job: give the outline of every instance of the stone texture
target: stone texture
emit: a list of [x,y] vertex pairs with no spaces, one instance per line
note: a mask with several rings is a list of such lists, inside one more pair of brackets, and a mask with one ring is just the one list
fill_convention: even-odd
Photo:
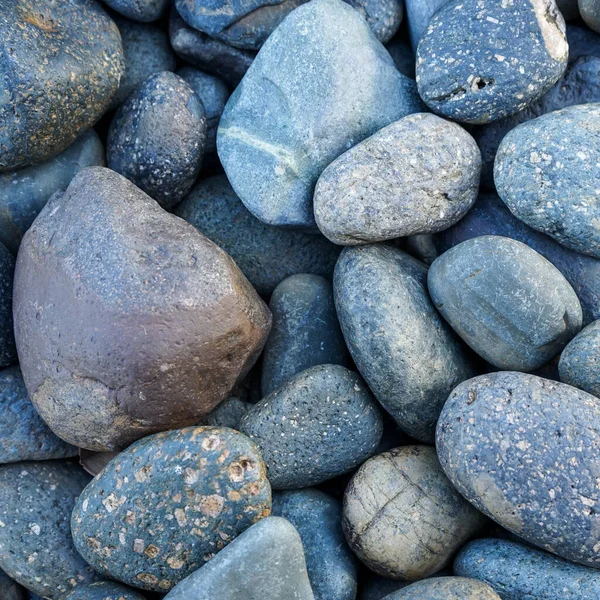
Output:
[[64,196],[48,203],[22,241],[15,276],[15,319],[21,367],[30,397],[43,418],[62,439],[91,450],[117,450],[152,432],[199,423],[248,371],[260,353],[270,329],[271,314],[228,255],[186,223],[168,213],[127,180],[110,170],[97,167],[82,170],[74,179]]
[[118,87],[123,70],[123,53],[118,29],[101,7],[93,0],[74,0],[70,2],[55,2],[51,0],[1,0],[0,5],[0,50],[4,57],[0,70],[0,171],[12,170],[47,160],[63,151],[102,115]]
[[[411,582],[396,580],[379,576],[374,573],[369,573],[369,576],[363,583],[362,589],[359,600],[382,600],[391,593],[402,589],[412,584]],[[445,568],[431,576],[434,577],[444,577],[452,575],[452,568]]]
[[569,560],[598,568],[600,561],[597,550],[600,539],[597,514],[594,507],[597,503],[597,456],[600,443],[597,433],[600,426],[600,404],[597,398],[570,386],[523,373],[499,372],[474,378],[461,384],[453,391],[445,405],[437,425],[436,446],[441,465],[458,491],[476,507],[505,528],[532,543]]
[[545,93],[562,75],[567,64],[568,52],[564,21],[553,0],[526,0],[515,2],[494,2],[482,4],[480,0],[453,0],[442,7],[431,20],[421,39],[417,52],[416,79],[420,95],[431,110],[454,120],[471,123],[486,123],[518,112]]
[[587,25],[593,30],[600,33],[600,2],[597,0],[579,0],[578,5],[581,16]]
[[384,44],[391,40],[398,30],[403,19],[404,13],[404,0],[344,0],[354,8],[364,17],[377,39]]
[[104,0],[111,8],[126,17],[135,21],[146,22],[150,22],[158,20],[165,12],[169,4],[169,0]]
[[384,600],[503,600],[493,589],[484,583],[473,579],[458,577],[448,577],[426,580],[415,583],[407,587],[384,598]]
[[79,586],[62,600],[145,600],[141,594],[130,588],[118,583],[112,582],[103,582],[105,581],[83,586]]
[[416,53],[419,41],[426,30],[433,16],[443,5],[448,3],[449,0],[404,0],[406,7],[406,16],[408,24],[409,36],[413,51]]
[[15,260],[5,246],[0,243],[0,367],[5,367],[17,362],[17,353],[15,343],[13,328],[13,313],[12,309],[13,299],[13,280],[15,268]]
[[27,591],[4,573],[5,572],[0,571],[0,600],[27,600]]
[[583,330],[566,346],[561,355],[559,365],[560,381],[581,389],[594,395],[600,397],[600,379],[598,371],[598,364],[600,364],[600,321],[594,321]]
[[229,397],[218,405],[207,417],[206,421],[208,425],[222,427],[226,427],[237,430],[242,419],[253,405],[251,403],[243,401],[235,397]]
[[373,245],[364,247],[344,249],[336,266],[334,281],[334,297],[339,320],[346,343],[359,371],[378,400],[402,429],[418,440],[432,442],[434,437],[435,424],[442,406],[451,390],[460,382],[475,374],[466,350],[434,308],[426,289],[427,269],[425,265],[401,251],[385,245]]
[[142,589],[165,592],[203,565],[238,535],[258,520],[269,515],[271,507],[271,489],[265,474],[265,466],[255,445],[246,436],[227,428],[199,427],[166,432],[143,438],[122,452],[88,485],[79,498],[72,514],[73,538],[78,551],[101,574]]
[[271,225],[293,226],[311,230],[316,229],[312,207],[312,194],[316,180],[326,166],[346,150],[383,127],[421,108],[413,81],[397,72],[390,56],[360,16],[342,0],[315,0],[296,9],[267,40],[242,81],[230,98],[223,113],[217,136],[218,153],[232,186],[247,207],[257,218]]

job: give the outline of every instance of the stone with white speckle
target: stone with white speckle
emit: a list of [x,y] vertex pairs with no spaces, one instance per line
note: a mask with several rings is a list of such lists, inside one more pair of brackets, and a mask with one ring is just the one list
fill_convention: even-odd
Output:
[[600,360],[600,320],[597,320],[586,327],[566,346],[561,355],[558,368],[561,381],[594,395],[600,398],[600,374],[599,370]]

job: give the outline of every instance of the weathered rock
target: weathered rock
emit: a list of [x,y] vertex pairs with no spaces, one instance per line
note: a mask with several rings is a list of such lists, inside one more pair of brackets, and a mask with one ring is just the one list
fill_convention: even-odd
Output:
[[433,16],[443,5],[448,3],[449,0],[404,0],[406,7],[406,15],[410,39],[413,51],[416,53],[419,41],[426,30]]
[[587,25],[596,32],[600,32],[600,2],[597,0],[579,0],[578,3],[581,16]]
[[63,600],[145,600],[141,594],[134,590],[119,583],[102,581],[91,584],[78,587],[72,592],[66,596]]
[[64,150],[105,111],[118,87],[123,70],[123,55],[118,29],[101,7],[93,0],[74,0],[70,2],[54,2],[50,0],[0,0],[0,50],[5,58],[0,68],[0,171],[12,170],[47,160]]
[[9,577],[4,572],[0,571],[0,600],[26,600],[28,595],[26,590]]
[[453,0],[442,7],[431,20],[421,39],[417,52],[416,79],[420,95],[431,110],[454,120],[471,123],[486,123],[518,112],[545,93],[562,75],[567,64],[568,52],[564,20],[553,0],[531,0],[515,2],[496,2],[481,4],[480,0]]
[[242,419],[253,405],[251,403],[243,401],[235,397],[229,397],[218,405],[207,417],[206,421],[208,425],[220,427],[226,427],[237,430]]
[[199,427],[160,433],[140,440],[119,454],[83,491],[73,511],[72,528],[75,545],[86,561],[102,574],[139,588],[165,592],[203,565],[228,543],[255,522],[269,514],[271,506],[271,490],[265,474],[265,466],[255,445],[244,435],[227,428]]
[[392,416],[400,427],[415,438],[424,441],[432,441],[439,412],[449,393],[457,384],[475,374],[466,350],[434,308],[426,289],[427,267],[402,251],[383,245],[373,245],[357,248],[348,248],[343,251],[337,264],[334,279],[334,297],[339,320],[346,343],[357,367],[377,399]]
[[23,239],[15,273],[15,326],[23,376],[31,399],[45,421],[62,439],[91,450],[119,450],[140,437],[157,431],[198,423],[251,368],[269,334],[270,312],[229,257],[187,223],[171,215],[124,178],[106,168],[86,168],[76,176],[63,197],[47,204]]
[[569,560],[596,567],[600,564],[597,549],[600,542],[600,534],[596,525],[597,471],[596,462],[600,439],[597,434],[600,424],[600,403],[597,398],[570,386],[522,373],[499,372],[481,376],[462,383],[453,391],[444,407],[437,426],[436,445],[442,467],[459,492],[475,506],[505,528],[532,543]]
[[319,365],[299,373],[254,406],[241,421],[239,430],[251,438],[259,447],[266,464],[269,481],[274,489],[293,489],[311,486],[345,473],[359,465],[375,452],[382,435],[383,427],[381,414],[368,389],[358,375],[339,365]]
[[398,30],[402,21],[404,14],[404,4],[403,0],[344,0],[354,8],[364,17],[377,39],[384,44],[391,40]]
[[15,260],[5,246],[0,243],[0,367],[5,367],[17,362],[17,353],[16,349],[13,328],[13,313],[12,309],[13,299],[13,280],[15,268]]
[[415,58],[411,48],[402,38],[395,38],[385,46],[392,58],[397,69],[404,75],[412,79],[415,79]]
[[430,576],[447,565],[451,557],[484,523],[484,517],[459,495],[443,473],[433,448],[426,446],[405,446],[375,456],[362,465],[352,479],[345,492],[342,526],[350,547],[370,569],[381,575],[398,579],[412,580]]
[[384,600],[502,600],[494,590],[486,584],[478,580],[459,577],[445,577],[416,582],[407,587],[384,598]]
[[296,9],[269,38],[225,107],[217,135],[218,153],[232,186],[246,206],[257,218],[271,225],[294,226],[311,230],[316,229],[312,207],[312,192],[317,179],[325,167],[346,150],[388,124],[420,109],[414,82],[397,71],[390,56],[360,16],[342,0],[315,0]]
[[146,22],[150,22],[158,20],[165,12],[169,4],[169,0],[104,0],[111,8],[126,17],[135,21]]
[[572,62],[583,56],[591,55],[592,56],[600,57],[600,36],[586,27],[581,27],[571,24],[567,26],[567,36],[569,47],[569,61]]
[[561,355],[559,365],[560,381],[581,389],[600,398],[600,379],[597,366],[600,362],[600,321],[594,321],[583,330],[566,346]]
[[301,539],[294,527],[285,519],[278,517],[270,517],[255,524],[237,538],[206,565],[188,577],[167,595],[167,600],[214,600],[218,598],[227,598],[227,600],[247,600],[251,598],[259,598],[263,600],[314,600],[307,573]]

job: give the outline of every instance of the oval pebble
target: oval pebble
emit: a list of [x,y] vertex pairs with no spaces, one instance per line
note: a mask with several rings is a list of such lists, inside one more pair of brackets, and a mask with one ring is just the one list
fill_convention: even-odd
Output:
[[600,364],[600,321],[595,321],[582,330],[565,348],[561,355],[558,367],[561,381],[590,393],[600,398],[600,374],[598,368]]
[[600,4],[599,0],[579,0],[579,10],[583,19],[588,26],[593,30],[600,33]]
[[134,590],[119,583],[102,581],[88,585],[80,586],[61,600],[145,600],[144,596]]
[[433,16],[443,5],[448,3],[448,0],[404,0],[410,40],[413,52],[417,51],[419,41],[426,30]]
[[404,15],[404,4],[403,0],[344,0],[354,8],[364,17],[377,39],[384,44],[391,40],[398,30],[402,22]]
[[235,397],[229,397],[220,403],[206,418],[206,423],[211,426],[221,427],[225,427],[237,430],[242,419],[253,405],[251,403],[243,401]]
[[415,583],[386,597],[382,600],[503,600],[494,590],[483,582],[472,579],[457,577],[448,577],[425,580]]

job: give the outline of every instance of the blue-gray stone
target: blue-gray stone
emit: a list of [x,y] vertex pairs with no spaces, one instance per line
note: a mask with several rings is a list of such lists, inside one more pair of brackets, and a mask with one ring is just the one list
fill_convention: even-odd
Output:
[[273,315],[273,324],[263,354],[261,387],[263,395],[268,395],[299,372],[316,365],[329,364],[345,365],[347,361],[347,351],[337,318],[333,297],[332,283],[322,277],[309,274],[298,274],[288,278],[279,284],[271,296],[269,307]]
[[579,600],[597,600],[600,596],[600,571],[572,563],[549,554],[511,541],[487,538],[473,541],[462,548],[455,560],[454,569],[455,574],[480,580],[488,584],[501,595],[502,600]]
[[271,489],[266,477],[264,463],[254,443],[238,432],[227,428],[197,427],[166,432],[143,438],[116,456],[83,491],[74,508],[71,524],[75,545],[86,561],[102,574],[135,587],[164,593],[208,561],[227,544],[256,521],[268,515],[271,508]]
[[460,337],[479,355],[494,366],[504,370],[532,371],[556,357],[582,327],[582,309],[573,288],[555,266],[527,245],[513,239],[499,236],[482,236],[467,240],[450,249],[434,261],[428,273],[428,289],[435,306]]
[[104,148],[97,134],[91,129],[82,135],[70,146],[59,155],[40,164],[10,172],[0,173],[0,242],[4,245],[16,256],[22,237],[51,196],[58,190],[67,187],[76,173],[83,168],[89,166],[104,166]]
[[433,442],[435,426],[441,408],[451,390],[459,383],[475,374],[466,350],[435,309],[426,289],[427,269],[425,265],[402,251],[385,245],[372,245],[345,249],[337,263],[334,278],[334,299],[342,331],[352,358],[375,396],[403,430],[418,440]]
[[[362,590],[358,600],[381,600],[393,592],[400,590],[412,584],[411,582],[396,580],[369,573],[369,577],[363,582]],[[452,575],[452,568],[445,568],[430,577],[444,577]]]
[[280,517],[269,517],[258,522],[243,533],[206,565],[192,574],[177,586],[166,596],[165,600],[248,600],[252,599],[269,600],[314,600],[307,572],[301,539],[297,531],[287,520]]
[[386,48],[391,56],[398,71],[409,78],[414,79],[415,77],[415,58],[412,50],[408,44],[402,38],[396,37],[387,44],[386,43]]
[[406,7],[406,17],[408,24],[409,35],[412,48],[414,53],[416,53],[419,41],[426,30],[433,16],[443,5],[448,3],[449,0],[404,0]]
[[569,61],[571,62],[576,60],[582,56],[588,56],[588,55],[600,57],[600,35],[586,27],[582,27],[571,24],[567,26],[567,36],[569,47]]
[[600,321],[595,321],[582,330],[565,348],[561,355],[559,365],[559,373],[561,381],[568,384],[600,397],[600,375],[598,367],[600,363]]
[[207,417],[205,422],[209,425],[219,427],[226,427],[237,430],[242,419],[253,405],[238,398],[232,396],[222,401]]
[[15,581],[9,577],[4,572],[0,571],[0,600],[27,600],[28,592]]
[[314,0],[295,10],[268,39],[225,107],[217,135],[218,154],[233,188],[249,210],[259,219],[269,224],[291,226],[317,231],[312,206],[313,188],[323,169],[343,152],[390,123],[419,110],[420,106],[414,82],[397,71],[390,56],[357,12],[340,0]]
[[0,243],[0,367],[5,367],[17,362],[17,353],[15,342],[13,327],[13,280],[15,268],[15,260],[6,247]]
[[102,581],[93,583],[89,585],[80,586],[61,600],[145,600],[144,596],[132,589],[121,584],[113,582]]
[[598,121],[600,117],[600,102],[569,107],[537,118],[522,124],[509,132],[502,141],[495,159],[494,178],[498,193],[514,215],[531,227],[552,237],[562,244],[579,252],[600,258],[600,231],[595,224],[600,217],[600,171],[597,167],[600,157],[600,137],[598,133]]
[[532,543],[563,558],[598,568],[600,540],[596,510],[598,486],[597,456],[600,449],[600,403],[597,398],[573,387],[528,374],[513,372],[499,372],[477,377],[461,384],[452,392],[441,413],[437,428],[436,446],[442,467],[458,491],[476,507],[505,528]]
[[65,150],[78,136],[95,123],[107,108],[118,87],[123,70],[123,53],[119,32],[115,24],[95,0],[73,0],[69,2],[56,2],[52,0],[0,0],[0,52],[4,57],[0,67],[0,171],[12,170],[47,160]]
[[260,294],[270,295],[279,283],[291,275],[303,273],[315,274],[327,278],[332,278],[335,263],[341,250],[321,235],[313,235],[266,225],[251,214],[234,192],[225,176],[220,175],[198,181],[188,196],[175,209],[175,214],[189,222],[230,255]]
[[431,110],[454,120],[482,124],[516,113],[541,96],[560,78],[567,64],[568,54],[564,19],[558,11],[554,0],[527,0],[511,2],[488,2],[482,4],[480,0],[452,0],[441,8],[431,20],[421,39],[417,50],[416,79],[420,95]]
[[107,161],[108,167],[124,176],[165,207],[169,208],[180,202],[191,189],[200,171],[206,139],[207,122],[202,102],[190,85],[174,73],[165,71],[152,75],[139,86],[120,107],[111,123],[107,144]]
[[126,17],[135,21],[144,22],[150,22],[158,20],[165,12],[169,4],[169,0],[105,0],[103,1],[114,10]]
[[79,554],[74,546],[69,525],[71,513],[76,500],[91,478],[75,463],[63,461],[23,462],[0,466],[0,520],[3,524],[0,528],[0,566],[8,575],[33,592],[51,600],[57,600],[77,586],[95,581],[100,578]]
[[[402,245],[400,247],[404,249],[412,256],[429,265],[439,256],[439,252],[437,251],[435,237],[433,234],[416,234],[397,241]],[[465,218],[464,216],[459,223]]]
[[240,431],[252,439],[258,446],[267,466],[267,474],[273,489],[297,489],[317,484],[347,472],[358,466],[374,453],[382,437],[383,423],[378,405],[372,398],[367,387],[357,374],[339,365],[319,365],[299,373],[250,409],[240,424]]
[[581,16],[587,25],[593,30],[600,33],[600,0],[579,0],[578,3]]
[[491,587],[484,583],[473,579],[458,577],[444,577],[420,581],[404,588],[385,597],[383,600],[503,600]]
[[288,519],[299,533],[303,545],[308,573],[315,600],[355,600],[357,588],[357,571],[355,558],[346,544],[341,526],[342,508],[339,502],[321,491],[314,489],[277,492],[273,495],[272,515]]
[[364,17],[377,39],[384,44],[391,40],[398,30],[403,19],[404,13],[404,0],[343,0],[354,8]]

